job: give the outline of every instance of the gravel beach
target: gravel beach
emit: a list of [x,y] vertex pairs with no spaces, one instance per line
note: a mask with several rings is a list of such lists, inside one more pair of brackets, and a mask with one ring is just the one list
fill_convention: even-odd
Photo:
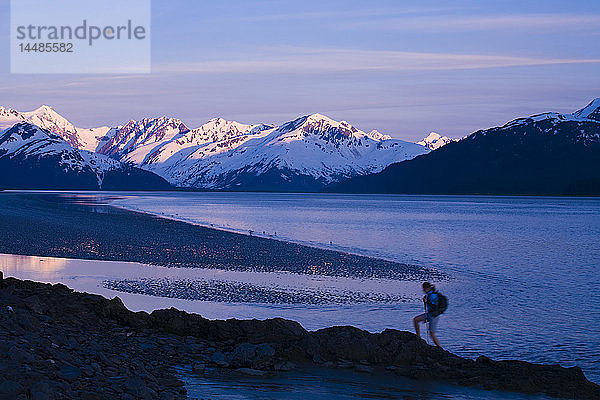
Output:
[[41,193],[0,192],[0,253],[88,259],[129,261],[173,267],[194,267],[265,271],[281,271],[338,276],[371,277],[411,280],[442,279],[443,273],[421,267],[265,238],[212,229],[142,213],[124,210],[97,202],[90,197],[89,201],[68,195]]

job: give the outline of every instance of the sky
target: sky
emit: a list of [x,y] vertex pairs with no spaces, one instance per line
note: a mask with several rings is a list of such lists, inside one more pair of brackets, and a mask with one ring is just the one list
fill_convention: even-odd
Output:
[[548,111],[572,112],[600,95],[600,4],[597,0],[577,1],[453,1],[345,0],[263,1],[241,0],[204,1],[190,0],[152,0],[152,73],[133,75],[10,74],[9,45],[9,0],[0,0],[0,49],[7,57],[0,57],[0,104],[26,112],[47,103],[77,126],[120,125],[131,119],[166,115],[182,119],[191,129],[216,116],[245,123],[280,124],[302,115],[318,112],[337,120],[345,120],[365,131],[376,129],[395,138],[416,141],[433,131],[457,139],[477,130],[499,125],[517,117]]

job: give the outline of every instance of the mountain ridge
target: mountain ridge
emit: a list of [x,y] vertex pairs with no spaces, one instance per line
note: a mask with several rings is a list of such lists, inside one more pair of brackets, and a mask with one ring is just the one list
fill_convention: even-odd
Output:
[[345,121],[337,121],[318,113],[302,116],[277,126],[266,124],[244,124],[215,117],[196,128],[191,129],[179,119],[167,117],[143,118],[138,121],[131,120],[121,126],[84,129],[74,126],[48,106],[43,106],[33,111],[23,113],[7,108],[0,109],[0,126],[3,116],[11,122],[18,120],[35,123],[60,135],[75,148],[91,151],[125,162],[129,162],[163,177],[176,186],[203,189],[236,189],[259,190],[267,187],[273,190],[298,190],[304,188],[311,191],[317,190],[325,185],[348,177],[381,170],[391,163],[428,152],[426,147],[392,138],[377,131],[363,132]]
[[83,189],[89,190],[124,189],[165,189],[169,187],[168,183],[154,174],[99,154],[74,148],[57,134],[28,122],[20,122],[0,133],[0,167],[4,173],[0,177],[0,187],[15,189]]
[[600,112],[600,101],[596,99],[583,108],[568,114],[546,113],[514,119],[502,126],[477,131],[459,141],[451,143],[428,154],[419,156],[414,159],[392,164],[379,173],[352,178],[338,184],[330,185],[325,191],[352,193],[486,194],[527,195],[600,195],[600,121],[596,119]]
[[[319,191],[323,190],[362,192],[383,190],[392,193],[455,193],[556,194],[596,190],[595,159],[600,138],[600,98],[596,98],[577,111],[565,114],[548,112],[513,119],[501,126],[476,131],[458,141],[432,132],[417,144],[394,139],[375,130],[364,132],[345,121],[337,121],[318,113],[305,115],[277,126],[265,124],[244,124],[215,117],[196,128],[191,129],[181,120],[165,116],[132,120],[121,126],[84,129],[76,127],[49,106],[43,106],[31,112],[21,112],[0,106],[0,127],[18,121],[34,124],[57,134],[73,148],[89,151],[129,165],[134,165],[164,178],[175,186],[188,189],[223,190]],[[565,164],[564,171],[547,163]],[[391,177],[396,173],[401,175],[401,183]],[[560,189],[553,180],[552,175],[562,182]],[[96,161],[90,155],[88,162]]]

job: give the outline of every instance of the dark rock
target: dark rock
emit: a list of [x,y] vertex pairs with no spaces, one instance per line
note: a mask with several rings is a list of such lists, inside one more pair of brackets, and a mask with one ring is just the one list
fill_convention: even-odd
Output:
[[47,308],[41,303],[39,298],[37,295],[33,295],[24,299],[25,303],[29,310],[33,311],[35,313],[40,314],[44,314]]
[[33,354],[27,350],[22,348],[18,348],[14,345],[9,351],[10,358],[16,362],[21,363],[19,364],[28,363],[32,363],[36,360]]
[[11,396],[17,397],[16,396],[24,392],[25,390],[21,384],[19,382],[11,380],[6,380],[0,383],[0,395],[6,396],[10,397]]
[[90,366],[94,372],[94,373],[98,374],[102,372],[102,370],[99,364],[95,362],[91,362],[93,363],[90,363]]
[[195,363],[192,367],[192,372],[198,374],[204,373],[206,369],[206,365],[201,363]]
[[[7,313],[4,304],[0,317],[1,332],[7,332],[0,342],[0,378],[9,377],[0,387],[3,392],[18,392],[12,399],[25,394],[19,379],[42,374],[52,381],[50,392],[58,398],[78,398],[87,388],[82,387],[92,372],[94,382],[103,382],[95,391],[102,398],[118,398],[123,393],[139,398],[155,398],[161,396],[184,397],[183,383],[170,375],[168,368],[177,364],[209,361],[217,365],[266,371],[291,369],[294,363],[315,362],[369,372],[386,366],[399,376],[417,379],[448,382],[497,390],[547,394],[577,399],[600,399],[600,387],[588,381],[580,369],[515,361],[495,361],[485,357],[469,360],[429,345],[412,333],[388,329],[380,333],[372,333],[352,327],[334,327],[308,332],[295,322],[281,319],[238,321],[240,320],[214,321],[173,309],[155,311],[151,314],[129,312],[119,299],[108,300],[98,296],[74,292],[63,285],[50,285],[7,278],[2,283],[4,288],[15,287],[10,296],[15,311]],[[33,304],[32,296],[38,296],[40,303],[48,307],[44,316],[31,311],[24,299]],[[215,351],[211,356],[190,337],[190,333]],[[20,328],[24,319],[33,330],[27,331]],[[128,338],[126,334],[134,329],[135,334]],[[139,380],[126,381],[135,375]],[[50,360],[57,360],[58,369]],[[187,354],[188,349],[194,350],[191,355]]]
[[481,356],[477,357],[476,362],[482,364],[492,364],[493,362],[494,361],[483,355],[479,355]]
[[30,389],[31,396],[31,400],[50,400],[52,391],[49,383],[45,381],[38,381],[31,386]]
[[160,394],[160,400],[176,400],[176,396],[174,393],[168,392],[164,392]]
[[184,386],[184,382],[174,377],[166,377],[164,378],[159,378],[158,381],[159,385],[169,388],[183,387]]
[[146,392],[146,385],[145,381],[141,378],[137,377],[133,377],[131,378],[127,378],[124,383],[124,387],[126,392],[133,395],[137,398],[143,397]]
[[150,388],[147,388],[145,393],[144,394],[144,400],[148,400],[155,399],[158,397],[157,392]]
[[284,371],[282,372],[290,371],[296,368],[295,364],[291,362],[287,361],[276,361],[274,364],[274,369],[277,371]]
[[82,375],[82,371],[78,368],[74,366],[68,364],[64,364],[66,365],[61,366],[58,373],[58,376],[63,379],[68,380],[73,380],[78,378]]
[[346,369],[354,367],[354,363],[353,363],[349,361],[341,361],[337,363],[337,367]]
[[230,355],[229,363],[234,367],[239,368],[257,368],[271,364],[272,364],[272,358],[275,354],[275,350],[268,344],[255,345],[248,343],[239,344]]
[[356,371],[366,373],[372,373],[374,372],[374,368],[367,365],[361,364],[356,364],[354,368],[355,368]]
[[265,371],[249,368],[237,368],[236,371],[246,375],[257,376],[262,376],[266,374],[266,372]]
[[211,361],[215,364],[222,367],[228,367],[229,363],[225,354],[220,351],[217,351],[211,356],[210,361]]

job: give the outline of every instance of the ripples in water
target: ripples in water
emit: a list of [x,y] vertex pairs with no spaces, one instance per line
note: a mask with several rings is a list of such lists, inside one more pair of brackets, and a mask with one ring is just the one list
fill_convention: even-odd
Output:
[[150,278],[135,280],[105,280],[102,284],[106,288],[123,292],[182,299],[221,302],[248,303],[279,304],[307,304],[311,305],[330,304],[396,303],[411,301],[411,297],[402,294],[362,292],[347,290],[334,291],[318,289],[281,288],[261,286],[248,283],[212,280],[175,280],[166,278],[156,279]]

